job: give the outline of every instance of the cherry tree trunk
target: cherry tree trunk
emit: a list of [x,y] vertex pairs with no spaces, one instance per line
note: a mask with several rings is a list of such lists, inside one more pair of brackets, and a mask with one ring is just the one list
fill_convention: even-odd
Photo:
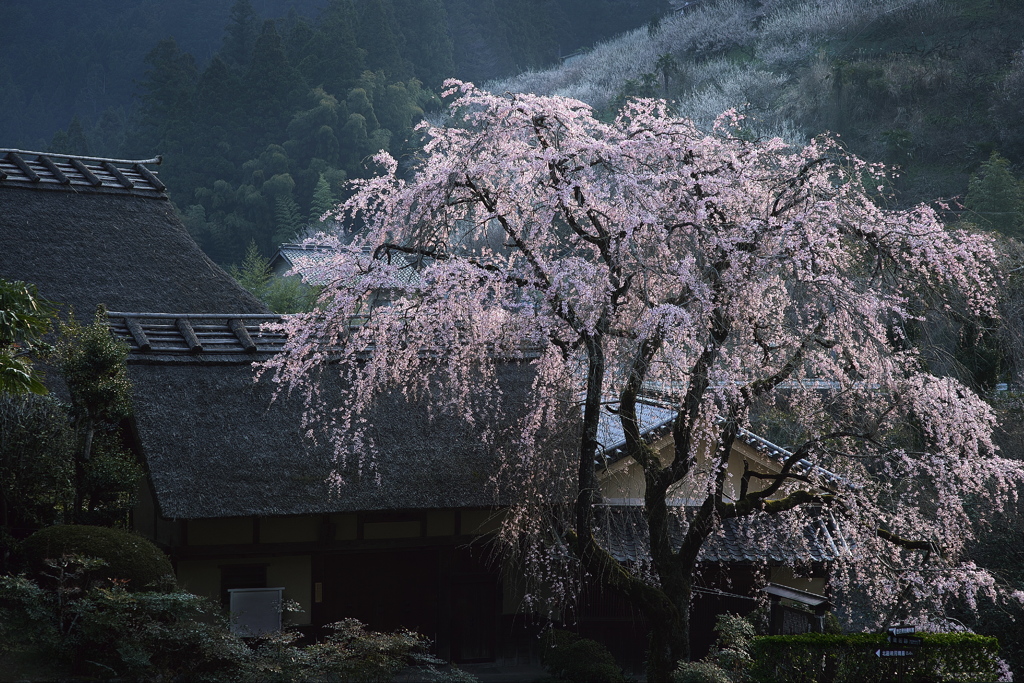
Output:
[[671,674],[678,662],[688,660],[690,656],[689,637],[690,622],[689,597],[692,591],[690,581],[684,581],[686,596],[670,596],[665,592],[666,602],[658,609],[644,609],[649,625],[649,649],[646,670],[647,680],[653,682],[669,681]]

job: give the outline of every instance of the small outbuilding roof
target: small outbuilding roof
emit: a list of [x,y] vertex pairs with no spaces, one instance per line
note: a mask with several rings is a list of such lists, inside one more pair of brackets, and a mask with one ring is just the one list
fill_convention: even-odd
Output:
[[[276,275],[282,276],[289,272],[298,274],[306,284],[320,286],[329,284],[335,277],[332,264],[338,253],[336,249],[329,244],[300,244],[287,243],[279,245],[277,252],[268,265]],[[381,257],[399,266],[398,278],[401,284],[414,285],[420,282],[419,268],[417,264],[417,259],[401,252],[393,251]],[[372,253],[367,246],[363,252],[367,257]]]
[[326,285],[330,280],[323,267],[326,262],[333,257],[336,252],[334,248],[328,245],[284,243],[279,246],[277,252],[271,259],[269,266],[276,275],[282,276],[289,272],[298,273],[307,284],[316,285]]
[[[678,412],[656,398],[649,397],[637,402],[637,414],[641,435],[647,443],[652,443],[671,433],[673,424]],[[598,431],[598,437],[604,450],[605,465],[614,463],[626,456],[625,438],[619,416],[602,411]],[[739,428],[736,438],[759,453],[777,462],[782,462],[792,456],[791,452],[744,428]],[[808,459],[800,459],[796,465],[795,471],[806,474],[815,474],[834,484],[846,484],[842,477],[816,465]]]

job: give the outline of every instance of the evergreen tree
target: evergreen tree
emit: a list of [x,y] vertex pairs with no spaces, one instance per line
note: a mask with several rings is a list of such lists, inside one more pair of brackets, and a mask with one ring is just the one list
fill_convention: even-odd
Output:
[[249,69],[244,79],[244,94],[249,146],[259,149],[272,142],[280,142],[299,97],[299,93],[305,94],[308,90],[299,72],[292,67],[287,58],[282,40],[272,21],[265,21],[261,34],[256,43]]
[[90,155],[91,151],[84,129],[77,115],[72,118],[67,130],[59,130],[54,136],[48,148],[50,152],[67,154]]
[[274,236],[274,244],[286,243],[293,239],[302,227],[302,220],[299,208],[291,194],[282,194],[275,199],[275,218],[276,230]]
[[440,89],[444,79],[455,76],[454,47],[448,27],[447,13],[441,0],[392,0],[393,12],[402,36],[401,53],[405,60],[411,64],[416,78],[432,89]]
[[304,73],[311,84],[323,86],[327,92],[339,96],[353,85],[365,68],[366,51],[358,45],[356,35],[356,12],[350,0],[330,0],[319,24],[319,29],[310,44],[309,54],[302,62]]
[[400,80],[412,75],[411,65],[403,56],[399,45],[403,41],[391,8],[384,0],[365,0],[361,7],[358,38],[359,44],[367,51],[366,66],[373,71],[381,70],[390,78]]
[[237,0],[231,8],[230,22],[226,29],[220,56],[227,64],[236,69],[243,70],[248,66],[252,56],[258,34],[258,16],[249,0]]
[[479,82],[503,75],[509,71],[506,65],[510,64],[507,48],[496,31],[500,24],[500,19],[493,3],[489,0],[446,0],[451,35],[453,42],[453,56],[460,78]]
[[268,284],[271,278],[271,272],[268,259],[262,255],[255,241],[250,241],[246,249],[244,258],[240,267],[235,265],[230,266],[229,271],[238,283],[255,296],[259,298],[263,297]]
[[213,123],[212,119],[222,125],[229,125],[236,118],[235,113],[238,104],[239,90],[238,78],[231,71],[226,61],[219,55],[215,55],[204,70],[197,84],[196,103],[197,118],[208,126]]
[[71,414],[77,441],[75,463],[75,499],[71,515],[73,523],[84,524],[114,525],[127,522],[127,516],[135,501],[135,492],[143,470],[131,452],[124,445],[123,423],[131,411],[131,386],[127,373],[128,346],[113,337],[106,322],[106,312],[100,307],[92,324],[82,325],[72,316],[58,328],[59,338],[55,354],[56,364],[68,386],[71,402]]
[[93,155],[112,157],[124,156],[123,149],[126,142],[129,129],[129,119],[123,107],[108,107],[93,127],[88,137]]
[[273,231],[270,241],[272,247],[291,240],[302,227],[302,216],[294,197],[295,182],[289,173],[280,173],[274,175],[261,186],[260,193],[273,205],[274,217]]
[[194,141],[196,151],[192,167],[196,173],[188,176],[188,187],[194,187],[209,183],[211,178],[233,177],[237,171],[237,166],[247,158],[247,145],[243,135],[244,128],[242,124],[245,114],[240,107],[240,85],[238,77],[219,56],[214,56],[199,79],[196,94],[195,136]]
[[312,311],[322,287],[310,287],[303,283],[298,276],[280,277],[274,276],[270,268],[270,261],[261,254],[255,242],[250,242],[246,250],[245,257],[240,267],[232,265],[228,271],[242,286],[266,303],[270,309],[276,313],[295,313]]
[[162,133],[183,127],[191,119],[195,90],[198,79],[198,72],[193,55],[181,52],[173,37],[160,42],[146,57],[144,61],[149,67],[141,84],[144,123]]
[[141,106],[138,126],[128,137],[126,148],[130,156],[147,157],[158,151],[165,156],[160,176],[173,193],[179,188],[187,191],[196,186],[193,181],[195,170],[191,165],[196,140],[194,122],[195,91],[198,79],[198,73],[194,59],[191,54],[181,52],[172,37],[161,42],[144,58],[148,68],[141,84]]
[[285,39],[285,48],[289,60],[302,74],[309,81],[316,80],[310,78],[313,74],[306,72],[305,60],[310,56],[317,33],[312,24],[302,16],[293,16],[294,8],[290,12],[285,27],[279,27]]
[[499,17],[500,43],[506,51],[507,61],[504,68],[512,67],[513,73],[549,65],[558,59],[558,35],[554,32],[549,10],[550,3],[545,0],[506,0],[495,4],[495,11]]
[[661,54],[655,64],[655,70],[661,74],[663,80],[664,96],[668,96],[669,85],[670,81],[679,71],[679,66],[674,56],[670,53]]
[[1009,161],[993,151],[990,158],[982,163],[977,173],[972,175],[965,201],[966,207],[972,211],[981,225],[1018,238],[1024,236],[1024,185],[1010,172]]
[[310,210],[309,218],[310,222],[316,227],[322,226],[321,217],[328,211],[334,208],[337,203],[327,179],[321,174],[314,189]]

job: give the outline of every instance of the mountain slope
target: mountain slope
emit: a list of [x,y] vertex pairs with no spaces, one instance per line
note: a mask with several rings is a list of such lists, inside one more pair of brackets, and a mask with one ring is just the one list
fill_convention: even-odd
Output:
[[800,140],[827,130],[838,132],[853,150],[868,158],[900,165],[905,170],[896,187],[905,202],[964,193],[969,175],[996,149],[1018,165],[1024,162],[1024,57],[1014,57],[1024,38],[1024,3],[994,0],[832,0],[828,2],[797,0],[721,0],[693,4],[664,18],[656,28],[637,29],[599,45],[587,53],[557,67],[488,84],[491,89],[566,95],[608,111],[629,94],[674,99],[680,112],[707,125],[726,108],[736,107],[748,115],[751,132]]

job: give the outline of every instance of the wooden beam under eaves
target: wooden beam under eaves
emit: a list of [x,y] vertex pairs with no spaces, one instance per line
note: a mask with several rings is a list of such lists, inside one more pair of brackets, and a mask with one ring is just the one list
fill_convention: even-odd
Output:
[[134,169],[148,182],[157,190],[163,192],[167,187],[161,182],[157,176],[141,163],[134,164]]
[[134,182],[125,176],[118,168],[108,161],[104,161],[100,163],[106,171],[107,170],[125,189],[134,189]]
[[20,169],[31,182],[36,183],[41,182],[41,178],[16,152],[7,152],[7,159]]
[[97,187],[102,185],[102,180],[97,176],[81,161],[75,158],[69,158],[69,162],[86,180],[90,184]]

